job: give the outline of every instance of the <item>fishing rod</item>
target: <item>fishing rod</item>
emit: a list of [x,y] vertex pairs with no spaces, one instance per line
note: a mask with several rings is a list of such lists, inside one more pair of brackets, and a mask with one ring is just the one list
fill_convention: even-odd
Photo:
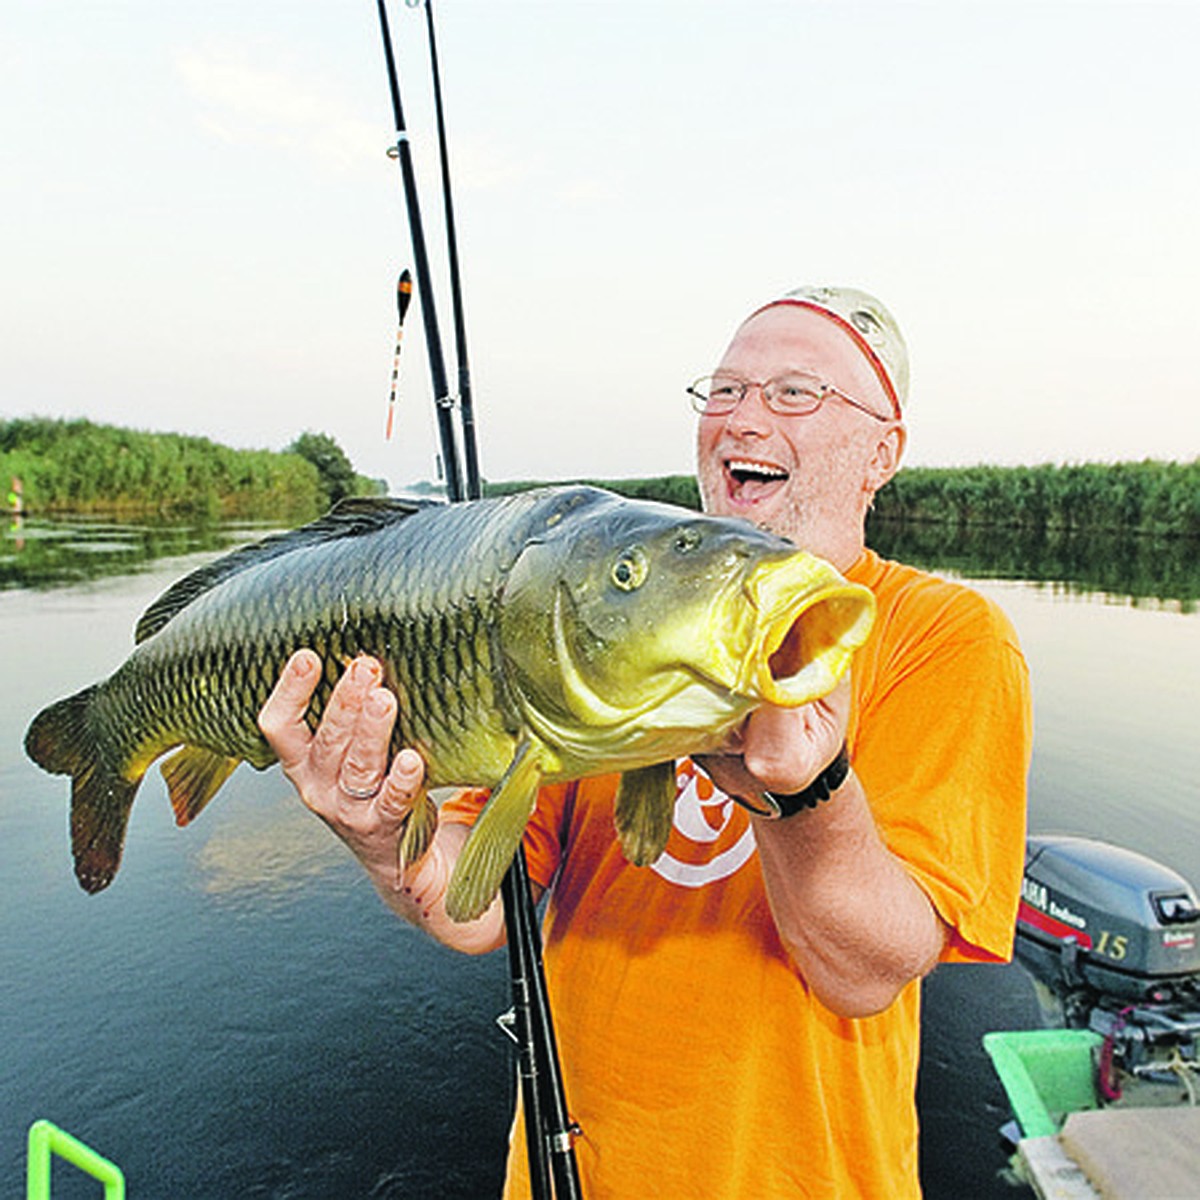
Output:
[[[502,884],[513,1001],[513,1025],[519,1053],[519,1073],[525,1117],[532,1195],[535,1200],[581,1200],[581,1192],[572,1140],[577,1130],[568,1115],[543,967],[541,940],[523,846],[519,846]],[[445,369],[429,281],[423,231],[384,0],[377,0],[397,130],[396,152],[401,164],[421,294],[423,318],[433,379],[449,500],[461,500],[464,495],[445,380]],[[482,494],[477,455],[451,189],[435,35],[430,0],[425,1],[438,130],[460,389],[460,407],[467,472],[467,497],[477,498]],[[405,0],[410,8],[422,0]]]
[[414,170],[402,105],[394,55],[384,0],[376,0],[384,46],[396,132],[395,154],[401,169],[416,271],[440,440],[442,445],[447,494],[452,502],[464,497],[452,415],[452,402],[447,384],[447,380]]
[[[459,389],[459,413],[462,427],[467,497],[475,500],[483,495],[478,464],[473,407],[468,360],[456,231],[437,50],[431,0],[425,0],[427,35],[429,47],[442,182],[443,202],[454,326]],[[411,8],[421,0],[405,0]]]
[[[543,966],[541,937],[531,893],[523,845],[518,847],[511,866],[502,881],[501,890],[505,911],[513,1001],[511,1035],[518,1048],[518,1076],[521,1088],[532,1197],[537,1199],[580,1200],[582,1195],[573,1143],[580,1130],[568,1113]],[[508,1029],[508,1014],[502,1023]]]
[[[532,1192],[536,1196],[553,1194],[558,1200],[572,1200],[581,1195],[573,1146],[575,1128],[567,1112],[557,1048],[544,973],[540,932],[531,891],[523,846],[519,846],[512,865],[502,881],[516,1024],[526,1027],[517,1031],[523,1083],[523,1098],[532,1106],[525,1116],[531,1176],[538,1175],[542,1189]],[[459,404],[468,498],[478,498],[483,494],[478,464],[453,197],[432,0],[424,0],[441,172],[446,238],[459,384]],[[422,0],[405,0],[413,8]]]

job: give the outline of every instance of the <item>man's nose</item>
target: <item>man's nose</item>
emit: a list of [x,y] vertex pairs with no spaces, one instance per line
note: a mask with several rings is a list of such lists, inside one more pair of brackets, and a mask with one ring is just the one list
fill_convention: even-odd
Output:
[[743,394],[728,416],[727,423],[731,428],[750,430],[760,429],[771,420],[771,411],[766,403],[764,391],[766,384],[757,382],[747,382]]

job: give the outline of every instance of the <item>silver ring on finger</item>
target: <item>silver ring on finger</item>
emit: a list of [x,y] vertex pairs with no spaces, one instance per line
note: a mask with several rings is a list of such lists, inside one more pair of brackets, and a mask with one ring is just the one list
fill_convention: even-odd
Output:
[[349,797],[356,800],[368,800],[373,798],[380,792],[383,782],[382,776],[373,786],[365,788],[355,788],[349,786],[339,778],[339,789]]

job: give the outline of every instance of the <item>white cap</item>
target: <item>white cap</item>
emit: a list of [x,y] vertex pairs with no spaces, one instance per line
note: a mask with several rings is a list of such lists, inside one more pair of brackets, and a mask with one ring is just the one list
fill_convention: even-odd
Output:
[[795,304],[821,313],[833,319],[852,339],[872,364],[899,417],[908,400],[909,370],[907,348],[897,322],[882,302],[865,292],[854,288],[830,286],[801,286],[761,306],[755,313],[778,304]]

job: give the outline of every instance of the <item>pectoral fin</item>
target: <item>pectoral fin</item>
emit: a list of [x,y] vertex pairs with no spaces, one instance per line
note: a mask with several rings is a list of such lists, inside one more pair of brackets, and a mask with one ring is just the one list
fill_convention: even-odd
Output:
[[398,851],[398,871],[401,875],[408,866],[416,864],[425,854],[432,843],[438,824],[437,806],[423,788],[420,796],[414,803],[406,821]]
[[221,755],[189,744],[161,764],[160,770],[167,785],[177,825],[186,826],[199,814],[242,760]]
[[453,871],[445,901],[446,913],[456,922],[470,921],[481,915],[492,901],[520,843],[522,835],[535,806],[542,773],[534,743],[527,738],[519,746],[503,777],[481,812],[464,846]]
[[676,776],[674,762],[667,762],[623,773],[615,800],[615,823],[626,858],[636,866],[645,866],[654,862],[664,851],[670,833],[676,793]]

